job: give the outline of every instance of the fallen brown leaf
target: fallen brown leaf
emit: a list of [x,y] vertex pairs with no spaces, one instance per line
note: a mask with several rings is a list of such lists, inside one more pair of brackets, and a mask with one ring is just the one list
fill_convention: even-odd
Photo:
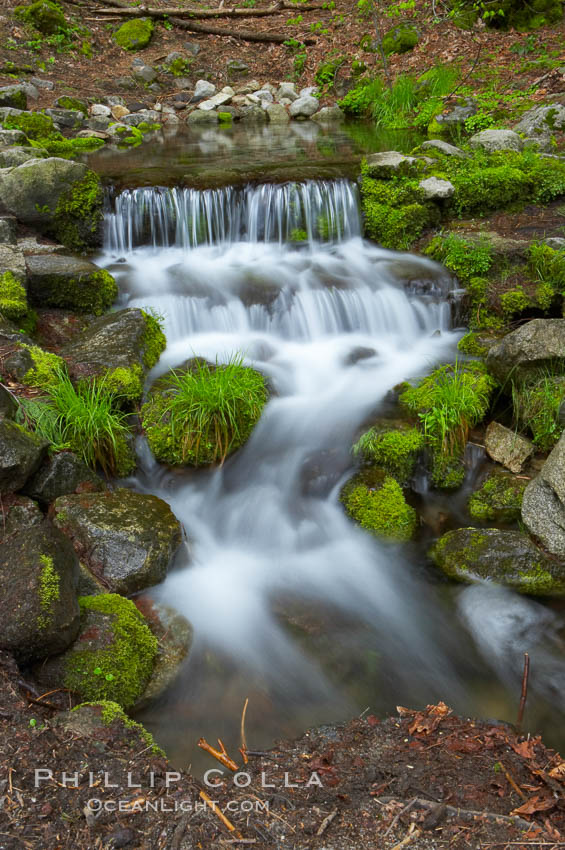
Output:
[[546,811],[552,808],[556,805],[556,800],[552,797],[541,797],[537,795],[528,800],[519,807],[513,810],[510,814],[519,816],[526,815],[531,815],[541,811]]

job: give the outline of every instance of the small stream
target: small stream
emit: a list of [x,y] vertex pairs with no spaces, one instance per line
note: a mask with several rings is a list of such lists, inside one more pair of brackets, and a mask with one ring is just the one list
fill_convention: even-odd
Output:
[[[139,470],[128,485],[166,500],[183,524],[187,539],[166,582],[151,593],[181,611],[194,626],[194,645],[173,689],[139,716],[176,764],[198,771],[209,764],[194,744],[203,735],[237,750],[242,706],[248,696],[247,735],[252,749],[268,748],[276,737],[296,735],[311,725],[345,719],[368,708],[373,713],[393,712],[397,704],[418,705],[443,699],[461,714],[515,720],[524,650],[533,657],[527,721],[531,730],[542,730],[548,743],[564,744],[565,668],[562,612],[492,585],[456,586],[443,581],[424,556],[432,531],[405,548],[379,542],[347,520],[338,500],[339,489],[352,471],[351,446],[362,426],[376,414],[391,414],[390,390],[401,381],[427,373],[434,365],[454,358],[461,329],[452,328],[455,282],[442,267],[422,257],[386,251],[362,239],[357,189],[350,179],[339,177],[225,186],[201,190],[180,185],[114,190],[109,197],[104,255],[99,260],[119,280],[121,305],[153,308],[164,317],[168,345],[150,380],[196,355],[224,362],[236,351],[267,377],[273,394],[248,443],[218,470],[169,471],[154,461],[143,439],[138,442]],[[465,524],[465,495],[485,461],[482,451],[468,450],[468,477],[460,496],[431,494],[422,478],[417,484],[425,521],[433,528],[433,515],[444,510]]]

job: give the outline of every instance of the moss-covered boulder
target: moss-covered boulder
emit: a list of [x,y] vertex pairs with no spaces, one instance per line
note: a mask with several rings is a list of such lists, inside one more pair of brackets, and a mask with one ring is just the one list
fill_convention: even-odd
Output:
[[41,148],[37,148],[26,145],[7,148],[0,150],[0,168],[13,168],[35,159],[47,157],[49,152]]
[[83,116],[88,117],[88,104],[83,100],[75,97],[64,95],[57,98],[55,102],[55,107],[67,110],[72,110],[80,112]]
[[68,648],[79,632],[79,610],[76,593],[78,578],[78,560],[71,545],[61,533],[52,527],[49,521],[45,520],[4,539],[0,546],[0,583],[2,587],[2,616],[0,620],[0,647],[13,653],[20,663],[26,663],[60,653]]
[[414,49],[419,40],[418,30],[414,27],[409,25],[399,25],[388,32],[383,38],[382,45],[385,55],[398,54],[406,53]]
[[165,757],[165,752],[156,745],[152,736],[141,724],[131,719],[117,703],[109,700],[97,700],[99,701],[82,703],[67,712],[60,713],[55,717],[56,723],[72,735],[73,739],[84,738],[83,746],[88,747],[94,741],[96,746],[109,746],[115,754],[118,746],[125,746],[127,751],[143,752]]
[[67,687],[83,701],[109,700],[124,708],[129,708],[141,696],[151,677],[158,648],[157,638],[152,634],[144,618],[132,602],[116,594],[79,597],[80,613],[80,627],[77,639],[67,651],[55,658],[51,658],[34,671],[37,679],[46,687]]
[[0,107],[10,107],[22,110],[26,110],[27,106],[27,96],[25,87],[16,85],[12,85],[10,86],[4,86],[0,87]]
[[366,432],[362,435],[353,447],[353,454],[366,464],[374,464],[378,466],[401,483],[407,483],[412,476],[419,455],[424,447],[424,437],[420,431],[403,420],[388,420],[384,419],[378,421]]
[[519,520],[523,494],[528,483],[528,479],[518,478],[503,469],[495,468],[490,470],[482,485],[469,498],[468,506],[470,515],[476,520],[483,522],[511,522]]
[[45,505],[49,505],[60,497],[77,492],[86,493],[104,490],[104,482],[75,455],[69,451],[64,451],[48,456],[37,471],[27,482],[24,489],[26,494]]
[[393,542],[406,542],[414,536],[418,521],[416,512],[406,501],[401,487],[398,482],[379,469],[373,467],[359,473],[347,482],[341,491],[340,498],[348,515],[363,528],[379,538]]
[[107,271],[84,259],[56,254],[37,254],[26,257],[28,292],[31,303],[37,307],[55,307],[100,315],[110,307],[117,296],[118,290],[115,280]]
[[128,489],[120,488],[113,491],[62,496],[55,501],[53,509],[53,522],[72,541],[80,558],[81,566],[85,572],[84,581],[88,581],[90,573],[94,576],[95,581],[110,591],[128,595],[157,584],[162,581],[181,542],[181,526],[167,504],[155,496],[137,493]]
[[52,0],[38,0],[28,5],[20,5],[15,7],[14,11],[14,15],[22,21],[45,35],[52,35],[68,29],[67,23],[62,9],[60,5]]
[[64,367],[64,362],[58,355],[45,351],[38,346],[18,341],[10,353],[6,356],[3,364],[4,370],[12,379],[31,387],[44,388],[55,383],[58,379],[58,371]]
[[82,163],[51,157],[29,161],[0,175],[0,199],[6,210],[23,222],[34,226],[58,240],[69,248],[81,251],[101,245],[103,216],[103,194],[99,178]]
[[259,420],[268,395],[264,377],[254,369],[247,367],[237,358],[226,364],[212,364],[195,357],[183,368],[171,371],[161,378],[151,389],[147,403],[142,407],[142,420],[150,448],[158,461],[174,466],[204,466],[220,462],[244,444]]
[[565,434],[563,434],[543,466],[538,476],[531,481],[525,491],[522,504],[522,519],[531,534],[535,535],[549,552],[561,558],[565,558]]
[[106,315],[93,322],[78,338],[62,349],[61,353],[67,364],[72,379],[104,377],[108,389],[131,401],[138,401],[142,395],[145,375],[157,362],[166,345],[165,337],[156,318],[138,308],[129,308]]
[[565,566],[550,560],[523,532],[494,529],[460,528],[441,537],[431,549],[430,554],[435,563],[450,578],[466,582],[487,580],[508,586],[521,593],[539,596],[565,597]]
[[124,23],[115,31],[113,37],[116,44],[126,50],[133,51],[139,50],[145,48],[149,43],[152,37],[154,28],[153,21],[149,18],[135,18]]
[[21,426],[7,419],[1,419],[0,424],[0,494],[20,490],[39,467],[46,453],[48,445],[46,441],[31,433]]

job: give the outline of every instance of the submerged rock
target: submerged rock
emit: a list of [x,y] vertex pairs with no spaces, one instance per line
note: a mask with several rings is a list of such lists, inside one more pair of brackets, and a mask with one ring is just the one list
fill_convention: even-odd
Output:
[[510,587],[521,593],[540,596],[565,596],[565,565],[560,565],[551,560],[522,532],[493,529],[461,528],[443,535],[430,550],[430,556],[448,577],[465,582],[488,580]]
[[530,482],[524,494],[522,506],[522,519],[531,534],[539,538],[547,550],[553,554],[565,559],[565,434],[563,434],[543,466],[538,476]]
[[62,496],[55,501],[53,512],[53,522],[72,542],[84,568],[94,576],[96,582],[112,592],[129,595],[162,582],[181,541],[181,526],[168,505],[156,496],[142,494],[123,488],[113,491]]
[[485,448],[489,457],[514,473],[521,472],[525,463],[534,454],[534,447],[531,441],[500,424],[492,421],[487,428],[485,436]]
[[555,366],[565,369],[565,319],[533,319],[505,336],[498,345],[492,347],[487,356],[487,367],[492,374],[502,382],[508,379],[521,380],[540,367]]
[[0,546],[0,582],[2,586],[3,612],[0,621],[0,647],[11,651],[20,663],[26,663],[60,653],[66,649],[78,634],[80,621],[76,590],[78,579],[78,561],[72,547],[63,535],[46,520],[40,524],[35,524],[4,540]]

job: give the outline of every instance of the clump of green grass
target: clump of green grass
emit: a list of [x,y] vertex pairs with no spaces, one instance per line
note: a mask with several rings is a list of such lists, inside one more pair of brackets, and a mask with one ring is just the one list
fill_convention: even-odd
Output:
[[406,426],[387,429],[373,427],[363,434],[353,447],[353,454],[366,463],[374,463],[402,483],[408,481],[413,473],[418,455],[424,445],[424,438],[420,431],[415,428]]
[[534,444],[543,451],[550,451],[560,438],[563,428],[559,420],[559,411],[562,404],[565,400],[565,376],[552,375],[549,371],[544,374],[533,377],[528,381],[522,384],[512,384],[512,398],[514,414],[517,426],[522,429],[529,430],[532,435]]
[[196,359],[186,371],[173,371],[159,381],[149,400],[142,409],[142,419],[150,447],[158,460],[173,465],[188,465],[201,466],[224,461],[228,454],[243,444],[259,419],[268,395],[263,375],[243,365],[243,358],[237,354],[225,364],[212,364]]
[[56,381],[45,388],[46,396],[38,399],[22,399],[20,418],[38,434],[48,440],[55,451],[72,450],[94,471],[99,466],[106,475],[125,476],[135,468],[135,460],[128,442],[129,431],[125,414],[117,409],[118,397],[107,389],[104,379],[97,379],[87,382],[82,380],[75,388],[65,370],[59,369],[55,373]]

